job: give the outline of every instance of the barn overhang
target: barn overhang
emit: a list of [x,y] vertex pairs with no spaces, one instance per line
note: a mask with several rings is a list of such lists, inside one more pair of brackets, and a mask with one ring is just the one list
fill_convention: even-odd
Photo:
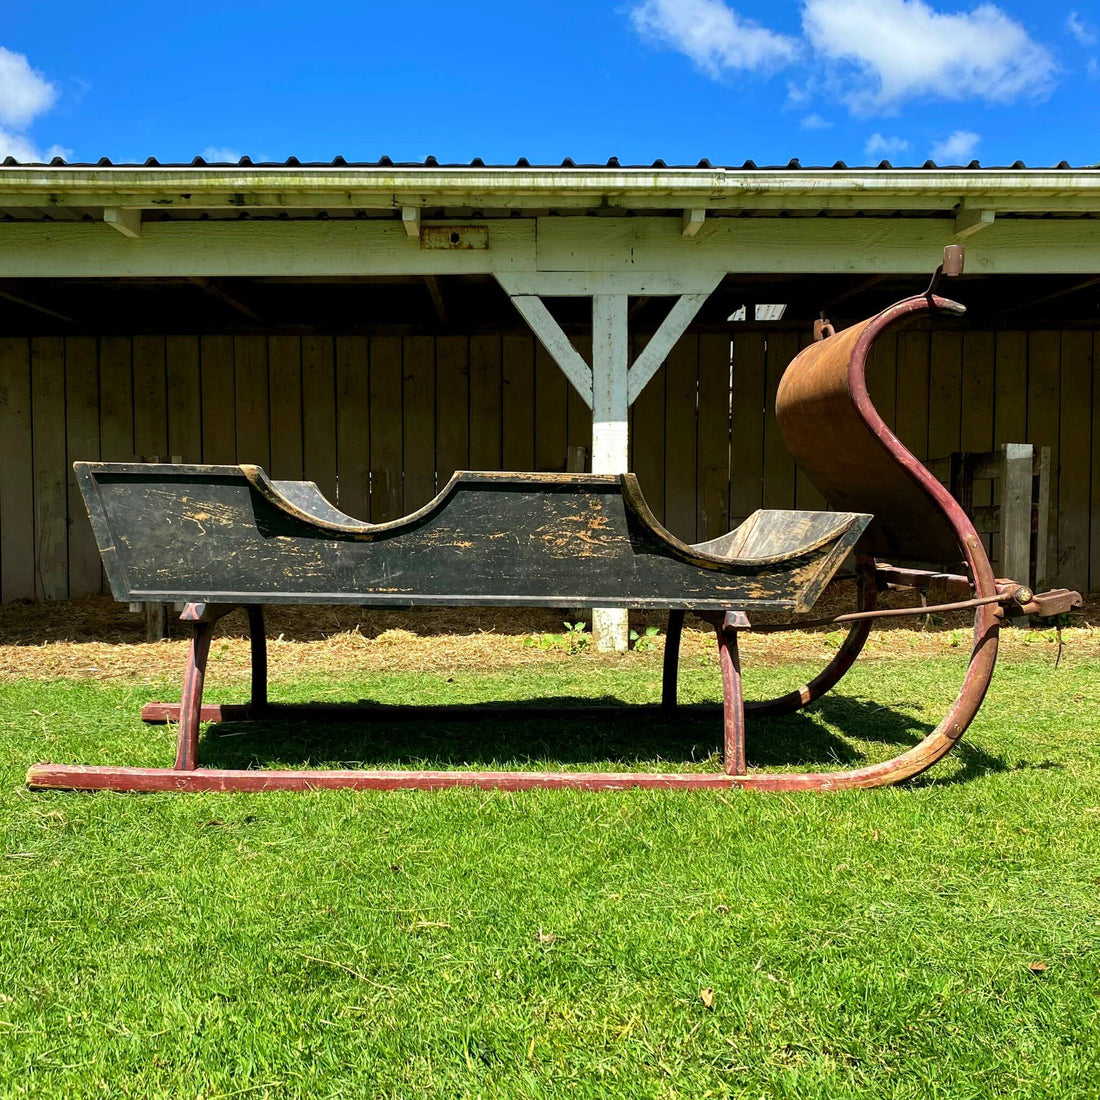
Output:
[[206,275],[313,275],[546,273],[567,294],[582,271],[595,290],[635,293],[688,292],[693,273],[715,271],[772,273],[921,272],[942,245],[962,238],[972,245],[969,270],[988,274],[1092,271],[1100,232],[1100,171],[1065,169],[832,169],[372,167],[152,167],[0,166],[0,277]]
[[[968,272],[986,275],[1094,275],[1100,253],[1100,172],[1086,169],[751,169],[646,167],[322,166],[3,166],[0,175],[0,279],[414,277],[483,276],[497,281],[593,412],[592,471],[613,474],[627,470],[629,406],[715,287],[732,272],[762,275],[863,275],[927,273],[947,243],[966,242]],[[558,297],[591,299],[592,361],[583,360],[545,302]],[[645,350],[632,363],[628,327],[631,298],[669,297],[673,304]],[[625,645],[625,621],[603,625]]]

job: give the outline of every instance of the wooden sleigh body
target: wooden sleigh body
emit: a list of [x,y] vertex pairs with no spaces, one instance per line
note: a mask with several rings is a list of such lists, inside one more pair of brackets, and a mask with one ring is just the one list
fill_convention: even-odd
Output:
[[[705,544],[687,545],[662,528],[646,505],[633,476],[461,473],[426,507],[393,523],[371,525],[339,513],[311,483],[270,481],[260,468],[78,463],[76,468],[114,595],[119,600],[182,601],[194,630],[181,704],[147,704],[144,719],[180,723],[175,768],[93,767],[39,764],[27,776],[32,787],[127,790],[259,790],[339,787],[393,789],[573,787],[582,789],[661,788],[835,789],[896,783],[927,769],[959,740],[980,706],[993,671],[1002,606],[1050,615],[1080,604],[1077,593],[1032,594],[1025,586],[996,579],[980,540],[960,506],[893,434],[869,402],[865,374],[870,347],[880,334],[919,312],[962,312],[962,306],[927,294],[898,303],[872,319],[809,346],[791,363],[778,389],[777,418],[790,451],[836,512],[758,512],[733,532]],[[455,606],[627,607],[669,610],[662,707],[674,709],[680,632],[687,610],[703,616],[716,627],[723,682],[723,772],[715,774],[349,770],[217,770],[198,767],[199,723],[309,713],[320,719],[377,715],[382,708],[269,703],[262,607],[271,603],[342,603],[376,607]],[[751,772],[744,758],[745,715],[788,713],[812,702],[837,683],[859,654],[875,617],[899,612],[875,610],[876,593],[887,586],[927,590],[975,613],[973,648],[962,688],[940,724],[917,745],[890,761],[839,772]],[[850,623],[849,635],[829,665],[809,684],[776,700],[744,702],[737,639],[756,610],[806,613],[849,554],[857,561],[859,608],[832,621]],[[213,624],[238,607],[248,612],[253,656],[252,701],[244,706],[203,706],[202,695]]]
[[86,501],[113,594],[120,600],[242,605],[296,603],[352,604],[379,608],[474,606],[681,608],[720,611],[731,607],[807,611],[865,530],[871,516],[820,511],[759,511],[724,537],[692,546],[665,531],[649,510],[633,475],[545,474],[458,472],[434,499],[414,513],[389,523],[371,524],[338,512],[311,482],[271,481],[259,467],[76,463],[76,476]]

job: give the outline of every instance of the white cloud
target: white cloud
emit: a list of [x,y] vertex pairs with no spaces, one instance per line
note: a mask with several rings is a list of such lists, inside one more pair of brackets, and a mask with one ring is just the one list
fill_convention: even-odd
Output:
[[0,47],[0,122],[22,130],[37,116],[52,106],[57,97],[57,89],[39,73],[31,68],[25,56]]
[[876,132],[870,136],[866,143],[864,152],[868,158],[874,160],[887,159],[905,152],[909,149],[909,141],[896,136],[886,137]]
[[0,128],[0,159],[10,156],[21,162],[44,163],[55,157],[61,157],[67,160],[72,156],[72,150],[58,145],[52,145],[44,152],[28,137]]
[[1095,80],[1100,79],[1100,65],[1096,58],[1090,58],[1086,65],[1086,73],[1089,79]]
[[1057,67],[1051,51],[1031,39],[1026,30],[993,4],[983,2],[968,13],[940,14],[922,0],[804,0],[803,29],[814,49],[829,62],[849,68],[847,102],[856,113],[887,111],[915,96],[933,95],[949,99],[978,98],[1002,103],[1023,96],[1038,96],[1050,91]]
[[57,89],[40,73],[32,68],[25,56],[0,47],[0,144],[0,158],[12,157],[21,162],[46,162],[55,157],[70,158],[73,151],[56,144],[52,145],[44,152],[34,140],[22,132],[40,114],[49,109],[57,99]]
[[0,158],[10,156],[21,162],[39,162],[43,159],[40,151],[30,139],[23,136],[11,133],[4,129],[0,129]]
[[230,162],[235,163],[239,161],[242,154],[238,151],[229,147],[209,145],[201,153],[202,158],[208,162]]
[[645,0],[632,8],[630,14],[634,28],[644,38],[675,49],[689,57],[701,70],[716,78],[729,70],[773,70],[794,62],[799,52],[799,43],[795,38],[778,33],[740,16],[722,0]]
[[947,163],[958,164],[969,162],[973,157],[977,145],[980,139],[979,135],[972,132],[959,130],[953,132],[947,137],[934,145],[930,154],[931,159],[941,164]]
[[806,129],[817,130],[831,128],[833,123],[816,113],[812,113],[802,118],[801,123],[802,128]]
[[[714,79],[733,71],[773,70],[800,62],[801,73],[788,84],[788,102],[807,110],[812,99],[842,100],[854,115],[893,114],[904,102],[917,98],[976,99],[997,103],[1046,96],[1053,87],[1060,68],[1050,48],[1032,38],[1027,29],[994,3],[981,0],[969,11],[940,12],[925,0],[802,0],[802,34],[799,39],[748,20],[722,0],[635,0],[629,12],[634,28],[643,38],[683,53]],[[1095,28],[1074,12],[1067,19],[1066,28],[1084,44],[1100,38]]]
[[1068,31],[1081,45],[1093,45],[1097,40],[1097,34],[1095,28],[1081,19],[1076,11],[1072,11],[1067,18],[1066,25]]

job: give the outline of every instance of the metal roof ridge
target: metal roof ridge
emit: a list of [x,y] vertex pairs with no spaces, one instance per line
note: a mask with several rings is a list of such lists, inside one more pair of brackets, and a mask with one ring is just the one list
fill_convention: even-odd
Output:
[[982,165],[975,160],[965,164],[939,164],[929,160],[920,165],[895,165],[885,159],[874,165],[849,165],[840,160],[828,165],[804,165],[796,158],[784,164],[764,165],[748,160],[739,165],[715,164],[705,158],[694,164],[670,164],[660,159],[648,164],[621,164],[616,157],[604,163],[579,163],[568,157],[558,164],[533,164],[523,157],[513,164],[487,164],[481,157],[462,163],[440,163],[434,156],[418,161],[396,161],[384,156],[375,161],[350,162],[340,155],[329,161],[305,161],[293,156],[281,162],[272,161],[256,162],[244,155],[237,161],[209,162],[199,155],[188,162],[161,162],[151,156],[141,163],[133,162],[115,163],[104,157],[95,162],[69,161],[57,157],[48,162],[18,161],[9,155],[0,162],[0,170],[74,170],[166,172],[226,172],[244,170],[251,172],[293,171],[330,172],[397,170],[461,172],[483,172],[588,173],[604,171],[630,173],[677,173],[702,172],[774,174],[784,172],[806,174],[908,172],[925,173],[939,171],[964,172],[1092,172],[1100,168],[1097,164],[1074,166],[1063,160],[1052,166],[1029,166],[1018,160],[1010,165]]

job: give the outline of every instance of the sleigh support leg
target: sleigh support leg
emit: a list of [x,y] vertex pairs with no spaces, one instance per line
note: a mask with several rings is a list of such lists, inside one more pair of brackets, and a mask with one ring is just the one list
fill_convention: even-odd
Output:
[[674,708],[677,704],[679,654],[686,611],[674,609],[669,611],[663,661],[662,689],[661,706],[666,709]]
[[[200,706],[198,721],[205,722],[242,721],[262,716],[270,710],[268,699],[268,669],[263,607],[259,605],[245,605],[244,609],[248,616],[251,653],[251,698],[247,704],[212,704]],[[179,703],[155,702],[146,703],[141,710],[142,720],[148,723],[184,722],[184,699]],[[189,624],[212,623],[237,609],[239,605],[217,605],[187,604],[181,616],[181,621]]]
[[728,612],[716,627],[723,687],[723,753],[725,774],[733,776],[744,776],[747,772],[745,749],[745,715],[738,641],[739,631],[750,626],[744,612]]
[[213,630],[213,622],[197,622],[194,627],[184,679],[179,719],[177,755],[174,766],[176,770],[193,771],[197,765],[197,754],[204,682]]
[[249,626],[251,658],[251,687],[250,710],[252,717],[260,714],[268,708],[268,667],[264,612],[262,605],[248,605],[246,609]]

